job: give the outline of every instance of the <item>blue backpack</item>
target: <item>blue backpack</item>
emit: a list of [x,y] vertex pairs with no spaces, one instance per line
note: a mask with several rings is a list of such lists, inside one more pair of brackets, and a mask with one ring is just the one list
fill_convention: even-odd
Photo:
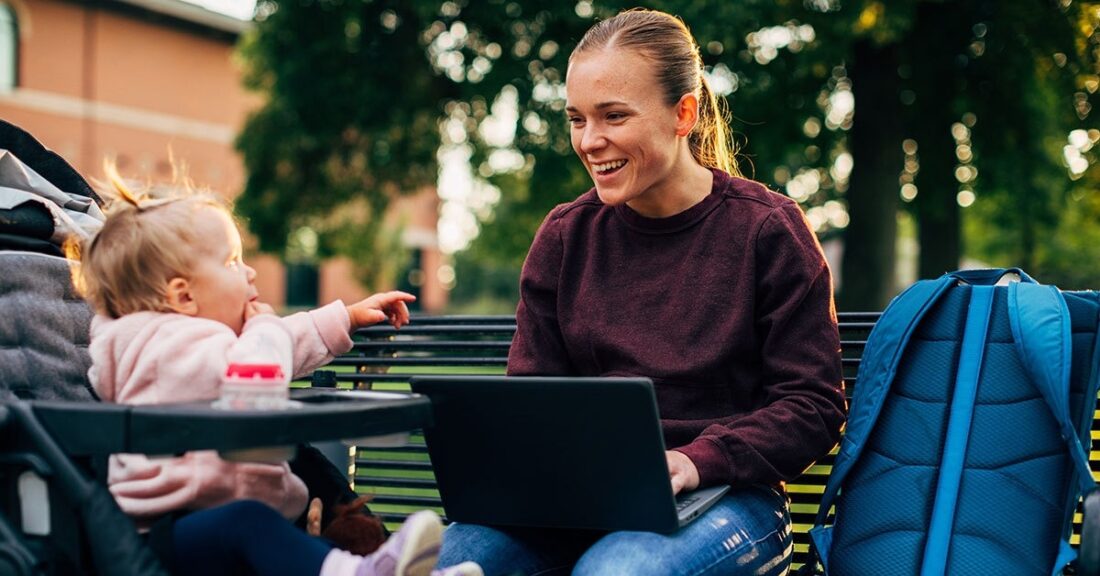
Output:
[[[1042,575],[1058,573],[1075,555],[1068,543],[1074,510],[1081,494],[1095,487],[1088,463],[1087,450],[1097,395],[1097,332],[1100,292],[1066,292],[1038,284],[1019,269],[956,272],[912,285],[889,304],[868,338],[851,403],[849,421],[811,533],[814,549],[828,576],[953,574]],[[1007,273],[1018,274],[1021,281],[995,285]],[[825,526],[831,506],[836,506],[832,526]]]

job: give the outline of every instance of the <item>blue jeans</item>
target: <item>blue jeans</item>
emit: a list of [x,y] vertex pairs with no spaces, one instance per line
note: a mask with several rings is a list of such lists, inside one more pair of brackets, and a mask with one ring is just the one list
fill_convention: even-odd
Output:
[[785,574],[789,568],[792,552],[791,524],[787,498],[770,488],[750,487],[732,491],[703,515],[671,535],[642,532],[594,532],[520,528],[497,528],[467,524],[453,524],[445,532],[438,566],[449,566],[470,560],[480,563],[487,576],[515,575],[540,576],[572,574],[583,576],[626,574],[664,576],[738,575],[768,576]]

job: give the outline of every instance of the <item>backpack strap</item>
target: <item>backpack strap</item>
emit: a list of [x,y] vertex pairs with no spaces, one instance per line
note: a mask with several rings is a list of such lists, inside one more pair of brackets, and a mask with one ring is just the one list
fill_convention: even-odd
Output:
[[[1088,462],[1088,457],[1069,409],[1070,376],[1072,353],[1072,336],[1069,312],[1061,292],[1053,286],[1027,285],[1009,285],[1008,304],[1010,324],[1017,351],[1024,367],[1039,390],[1056,421],[1074,466],[1074,476],[1078,484],[1077,491],[1071,491],[1067,496],[1066,507],[1072,506],[1081,493],[1086,493],[1096,487]],[[1076,556],[1068,542],[1063,541],[1052,574],[1059,574],[1062,567]]]
[[846,429],[820,504],[814,527],[810,529],[814,550],[827,570],[832,528],[825,526],[825,521],[842,484],[858,458],[880,413],[897,370],[902,353],[920,321],[933,306],[959,280],[947,274],[936,280],[921,281],[912,285],[893,300],[876,323],[868,338],[857,377],[859,384],[854,390]]
[[929,576],[946,573],[947,559],[954,525],[955,515],[981,372],[992,310],[994,286],[974,286],[971,292],[950,408],[947,431],[940,465],[934,502],[920,573]]
[[1008,299],[1009,318],[1017,351],[1026,370],[1038,388],[1055,418],[1074,464],[1080,491],[1085,492],[1095,487],[1087,456],[1070,413],[1069,400],[1069,388],[1072,353],[1072,341],[1070,317],[1064,298],[1055,286],[1013,284],[1009,286]]

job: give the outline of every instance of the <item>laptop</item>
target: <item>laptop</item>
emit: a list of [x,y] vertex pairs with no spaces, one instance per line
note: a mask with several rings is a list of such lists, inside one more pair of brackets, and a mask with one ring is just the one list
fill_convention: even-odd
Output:
[[671,533],[705,512],[730,489],[726,485],[673,496],[653,386],[648,378],[610,378],[471,376],[424,376],[411,378],[411,389],[432,399],[434,425],[425,429],[426,442],[446,515],[450,521],[489,525],[604,530],[629,530]]

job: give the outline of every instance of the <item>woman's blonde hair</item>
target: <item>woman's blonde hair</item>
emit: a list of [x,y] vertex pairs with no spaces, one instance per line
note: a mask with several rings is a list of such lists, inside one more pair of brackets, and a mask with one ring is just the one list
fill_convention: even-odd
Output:
[[215,208],[232,217],[228,206],[211,194],[193,192],[189,187],[177,188],[167,197],[153,198],[147,192],[135,193],[125,184],[112,163],[106,163],[107,183],[100,185],[100,193],[107,199],[106,220],[101,230],[82,244],[74,240],[66,245],[68,257],[81,263],[73,268],[73,284],[97,313],[114,318],[140,311],[168,311],[167,282],[176,277],[189,278],[196,254],[194,248],[198,239],[193,229],[203,207]]
[[614,47],[634,50],[653,62],[660,88],[668,105],[674,105],[688,92],[699,96],[699,117],[696,127],[688,137],[693,158],[703,166],[720,169],[732,175],[740,176],[726,118],[725,99],[714,94],[703,74],[702,61],[697,43],[685,23],[677,17],[656,10],[634,9],[622,12],[611,18],[597,23],[589,29],[570,55],[570,63],[581,53],[591,50]]

